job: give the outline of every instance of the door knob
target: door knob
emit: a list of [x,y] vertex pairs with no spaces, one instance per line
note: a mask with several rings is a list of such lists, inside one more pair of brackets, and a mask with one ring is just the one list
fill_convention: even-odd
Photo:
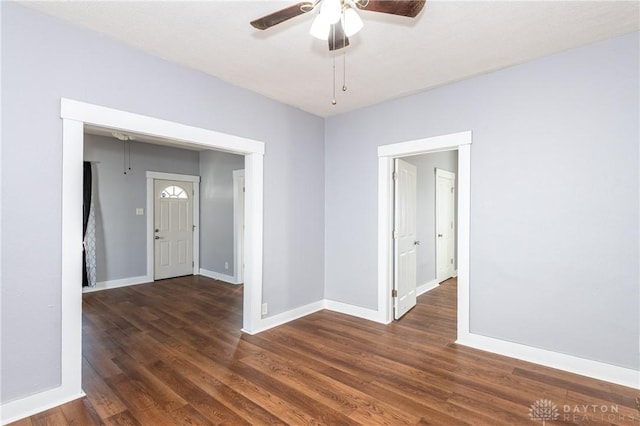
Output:
[[153,230],[157,233],[158,231],[159,233],[159,229],[158,229]]
[[160,236],[155,236],[155,238],[153,239],[157,240],[161,238]]
[[440,237],[443,237],[443,234],[439,234],[436,236]]
[[419,244],[420,246],[420,241],[414,241],[414,245],[418,246]]

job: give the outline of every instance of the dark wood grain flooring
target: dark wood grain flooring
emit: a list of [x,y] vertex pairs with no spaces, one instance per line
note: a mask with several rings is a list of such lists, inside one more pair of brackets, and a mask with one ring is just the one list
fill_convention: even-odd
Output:
[[[639,425],[640,412],[635,402],[640,393],[632,389],[456,345],[456,283],[453,278],[418,299],[418,305],[401,320],[387,326],[327,311],[319,312],[254,336],[241,333],[242,288],[197,276],[86,294],[83,298],[83,388],[88,396],[15,423],[19,425],[261,425],[273,424],[308,425],[500,425],[567,424],[600,424]],[[557,406],[557,418],[553,412],[531,411],[531,406],[544,399]]]

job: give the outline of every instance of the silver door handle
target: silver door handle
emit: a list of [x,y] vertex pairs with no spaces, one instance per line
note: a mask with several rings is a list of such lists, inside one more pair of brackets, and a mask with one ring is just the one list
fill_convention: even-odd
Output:
[[436,236],[440,237],[443,237],[443,234],[439,234]]
[[154,239],[157,240],[161,238],[160,236],[155,236]]
[[414,241],[414,245],[418,246],[419,244],[420,246],[420,241]]

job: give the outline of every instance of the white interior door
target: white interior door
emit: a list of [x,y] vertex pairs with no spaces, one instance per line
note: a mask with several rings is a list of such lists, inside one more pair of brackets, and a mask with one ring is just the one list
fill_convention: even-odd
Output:
[[450,172],[436,168],[436,248],[437,280],[439,283],[453,276],[455,271],[455,173]]
[[193,184],[189,182],[155,179],[154,184],[154,280],[193,274]]
[[394,316],[397,320],[416,305],[417,246],[419,243],[416,239],[417,174],[416,166],[399,159],[395,159],[394,189],[395,187],[394,207]]

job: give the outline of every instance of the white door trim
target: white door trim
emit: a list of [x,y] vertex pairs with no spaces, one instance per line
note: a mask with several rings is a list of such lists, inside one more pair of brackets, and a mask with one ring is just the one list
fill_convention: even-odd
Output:
[[193,245],[192,249],[193,257],[193,275],[199,274],[199,241],[200,237],[199,208],[199,186],[201,178],[198,176],[159,172],[146,171],[146,210],[147,214],[146,253],[146,275],[149,283],[154,280],[154,215],[155,211],[154,192],[154,180],[169,180],[185,182],[192,182],[194,193],[192,198],[193,202],[192,217],[195,228],[193,235]]
[[234,280],[237,285],[243,282],[243,262],[244,264],[243,255],[244,250],[243,246],[244,242],[242,237],[242,228],[244,225],[244,213],[245,209],[244,204],[244,194],[243,187],[240,183],[240,178],[245,178],[245,170],[233,170],[233,206],[234,240]]
[[391,294],[393,283],[393,180],[392,175],[394,158],[458,149],[458,292],[458,337],[469,334],[469,228],[470,206],[470,148],[472,141],[471,131],[457,133],[382,146],[378,148],[378,308],[378,322],[391,323],[393,316],[393,301]]
[[[81,285],[82,251],[82,175],[84,132],[85,124],[167,138],[186,146],[198,146],[207,149],[217,149],[245,156],[245,200],[248,213],[245,228],[245,268],[243,314],[243,332],[254,333],[263,329],[261,314],[263,259],[263,160],[265,149],[263,142],[214,131],[68,99],[61,98],[62,136],[62,252],[61,313],[61,386],[55,390],[55,401],[75,399],[83,395],[81,387],[82,328],[82,289]],[[30,405],[39,403],[30,397],[19,402]],[[33,396],[39,401],[41,393]],[[52,401],[54,396],[45,399]]]

